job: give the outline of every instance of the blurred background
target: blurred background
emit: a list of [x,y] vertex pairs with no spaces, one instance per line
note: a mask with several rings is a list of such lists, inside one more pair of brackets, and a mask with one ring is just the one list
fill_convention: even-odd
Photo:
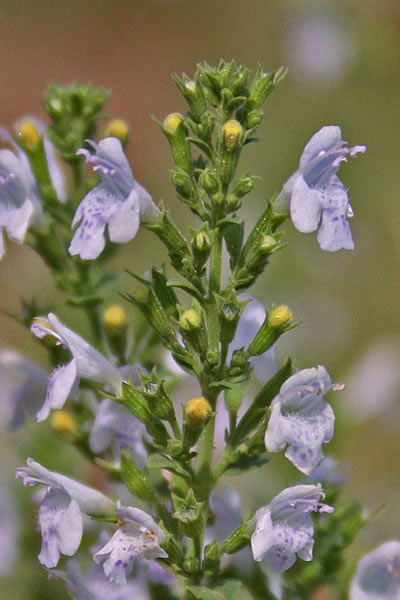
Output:
[[[346,382],[346,390],[331,399],[337,416],[336,435],[325,452],[350,464],[351,482],[345,493],[378,514],[350,548],[349,559],[354,564],[360,554],[389,538],[400,538],[400,405],[400,311],[398,307],[400,280],[399,158],[400,154],[400,3],[396,0],[125,0],[64,0],[52,1],[2,0],[0,22],[0,123],[8,127],[25,114],[45,117],[39,100],[49,81],[69,84],[75,80],[108,86],[113,93],[107,109],[111,116],[127,119],[132,134],[128,154],[137,179],[148,189],[156,201],[163,199],[182,228],[189,222],[189,213],[177,204],[167,170],[172,166],[168,144],[149,115],[162,119],[172,111],[185,111],[185,105],[171,79],[171,73],[192,75],[199,60],[216,66],[220,58],[233,59],[254,71],[259,62],[267,72],[288,65],[289,74],[267,101],[265,118],[258,131],[259,145],[252,145],[242,154],[240,173],[247,170],[262,177],[240,213],[252,224],[264,205],[296,169],[305,142],[324,124],[339,124],[349,145],[366,144],[368,153],[341,166],[340,177],[348,189],[355,216],[351,223],[356,249],[332,254],[320,252],[314,235],[300,235],[288,222],[285,226],[286,248],[276,255],[252,292],[269,307],[272,302],[288,304],[301,325],[279,342],[278,355],[282,359],[288,351],[301,369],[323,363],[334,381]],[[7,243],[7,252],[0,265],[1,310],[11,312],[19,310],[21,298],[45,298],[67,324],[85,334],[85,324],[63,302],[44,265],[28,247]],[[1,435],[2,463],[0,481],[4,493],[25,495],[26,518],[36,518],[28,497],[13,480],[15,467],[24,463],[33,435],[40,435],[42,443],[36,458],[46,460],[46,443],[50,444],[49,425],[30,426],[22,432]],[[45,571],[37,568],[36,554],[29,559],[16,547],[15,571],[0,580],[0,594],[12,599],[65,597],[61,585],[44,589]],[[135,240],[119,250],[113,264],[121,271],[127,267],[139,274],[149,267],[149,243],[152,265],[164,261],[162,248],[147,231],[141,231]],[[278,456],[264,471],[266,484],[253,491],[253,506],[264,505],[281,486],[292,484],[298,477],[295,470]],[[44,356],[26,331],[3,313],[0,320],[1,346],[19,350],[45,366]],[[14,516],[10,502],[6,522],[19,524],[19,544],[25,544],[24,519]],[[237,483],[247,509],[250,502],[244,493],[254,478],[247,476]],[[268,468],[279,470],[281,478],[270,488]],[[40,535],[31,542],[37,552]],[[66,454],[62,459],[66,464],[72,459]]]

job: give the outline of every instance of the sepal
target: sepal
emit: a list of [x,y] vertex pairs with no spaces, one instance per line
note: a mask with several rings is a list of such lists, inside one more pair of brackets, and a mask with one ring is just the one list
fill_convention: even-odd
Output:
[[130,452],[126,451],[121,451],[121,457],[120,474],[128,489],[132,494],[141,500],[148,502],[155,502],[155,493],[150,483],[143,470],[135,462],[132,458]]
[[200,122],[202,116],[207,108],[205,96],[199,78],[197,77],[193,80],[183,73],[181,77],[177,75],[174,76],[174,80],[178,88],[189,104],[191,116],[196,122]]
[[168,421],[175,421],[175,413],[171,397],[167,393],[164,385],[165,381],[158,378],[155,367],[154,367],[150,377],[143,372],[140,372],[140,375],[142,387],[142,393],[145,398],[146,399],[151,412],[159,418]]
[[204,525],[204,519],[203,512],[204,502],[198,502],[195,497],[192,488],[185,498],[181,498],[171,493],[174,509],[173,517],[178,520],[185,535],[193,538],[201,535]]
[[251,539],[255,526],[253,517],[253,513],[250,513],[245,521],[242,521],[241,525],[235,530],[222,542],[220,547],[221,553],[234,554],[248,545]]

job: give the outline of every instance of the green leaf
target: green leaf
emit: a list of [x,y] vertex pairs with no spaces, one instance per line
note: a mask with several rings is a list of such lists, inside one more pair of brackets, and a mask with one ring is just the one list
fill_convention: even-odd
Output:
[[268,458],[263,455],[258,455],[254,456],[245,456],[241,457],[235,462],[230,464],[224,472],[225,475],[230,476],[236,476],[240,475],[244,472],[249,472],[247,471],[253,470],[262,466],[268,462]]
[[197,600],[233,600],[238,592],[241,585],[241,581],[227,580],[223,584],[215,586],[213,589],[207,587],[201,586],[188,586],[188,588],[193,595]]
[[179,463],[171,460],[164,456],[156,454],[152,454],[149,458],[147,465],[147,469],[165,469],[175,473],[183,477],[184,479],[188,480],[192,479],[190,473],[183,468]]
[[167,284],[169,288],[170,287],[181,289],[185,291],[189,294],[196,298],[197,300],[201,301],[202,297],[198,290],[192,285],[188,283],[183,282],[176,280],[169,280]]

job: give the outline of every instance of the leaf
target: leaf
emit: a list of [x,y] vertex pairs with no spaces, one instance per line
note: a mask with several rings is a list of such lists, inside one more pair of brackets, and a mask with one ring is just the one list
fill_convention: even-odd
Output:
[[224,472],[225,475],[230,476],[236,476],[240,475],[244,472],[249,472],[247,471],[253,470],[262,466],[268,462],[268,457],[261,455],[254,456],[245,456],[241,457],[236,461],[230,464]]
[[202,300],[202,297],[198,290],[192,285],[188,283],[183,282],[176,280],[170,280],[167,282],[167,286],[170,287],[177,288],[181,289],[185,291],[189,294],[193,296],[200,301]]
[[195,598],[199,600],[233,600],[239,590],[241,583],[240,581],[228,580],[223,583],[223,584],[215,586],[214,588],[210,588],[202,586],[188,586],[188,588]]
[[152,454],[149,458],[147,465],[147,469],[165,469],[173,472],[181,476],[185,479],[191,480],[191,476],[189,472],[184,469],[178,462],[172,461],[166,457],[161,455],[156,454]]

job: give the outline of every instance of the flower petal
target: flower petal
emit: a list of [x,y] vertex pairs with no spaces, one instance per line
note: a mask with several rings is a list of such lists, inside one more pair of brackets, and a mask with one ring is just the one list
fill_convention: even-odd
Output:
[[324,206],[324,193],[318,188],[312,188],[308,186],[302,176],[299,176],[294,183],[293,188],[290,205],[290,211],[291,219],[295,228],[300,232],[305,233],[309,233],[315,231],[318,227],[320,223],[322,210]]
[[304,148],[300,161],[299,167],[301,171],[314,159],[322,152],[327,153],[339,148],[343,145],[341,128],[338,126],[324,126],[319,131],[314,134]]
[[66,365],[58,367],[53,374],[50,380],[44,405],[37,414],[37,421],[40,422],[47,418],[51,409],[61,409],[63,406],[77,380],[77,372],[75,359]]
[[108,230],[110,241],[117,243],[127,243],[135,237],[138,231],[140,224],[140,200],[135,190],[132,190],[127,199],[122,202],[120,202],[115,211],[110,218],[108,222]]
[[321,249],[333,252],[343,248],[350,250],[354,249],[354,244],[350,228],[347,219],[349,215],[348,211],[349,205],[347,193],[343,185],[331,185],[325,192],[329,204],[322,212],[322,218],[317,237],[318,242]]
[[52,489],[46,495],[39,509],[39,515],[38,519],[42,535],[42,547],[39,556],[39,561],[49,568],[56,567],[61,553],[68,555],[74,554],[78,548],[80,544],[82,536],[82,519],[78,505],[64,490],[58,489]]
[[48,318],[49,323],[58,337],[62,340],[64,346],[68,348],[72,355],[76,364],[77,375],[82,378],[109,385],[117,394],[121,392],[122,377],[118,370],[97,350],[82,338],[64,325],[60,321],[53,313],[49,313]]

